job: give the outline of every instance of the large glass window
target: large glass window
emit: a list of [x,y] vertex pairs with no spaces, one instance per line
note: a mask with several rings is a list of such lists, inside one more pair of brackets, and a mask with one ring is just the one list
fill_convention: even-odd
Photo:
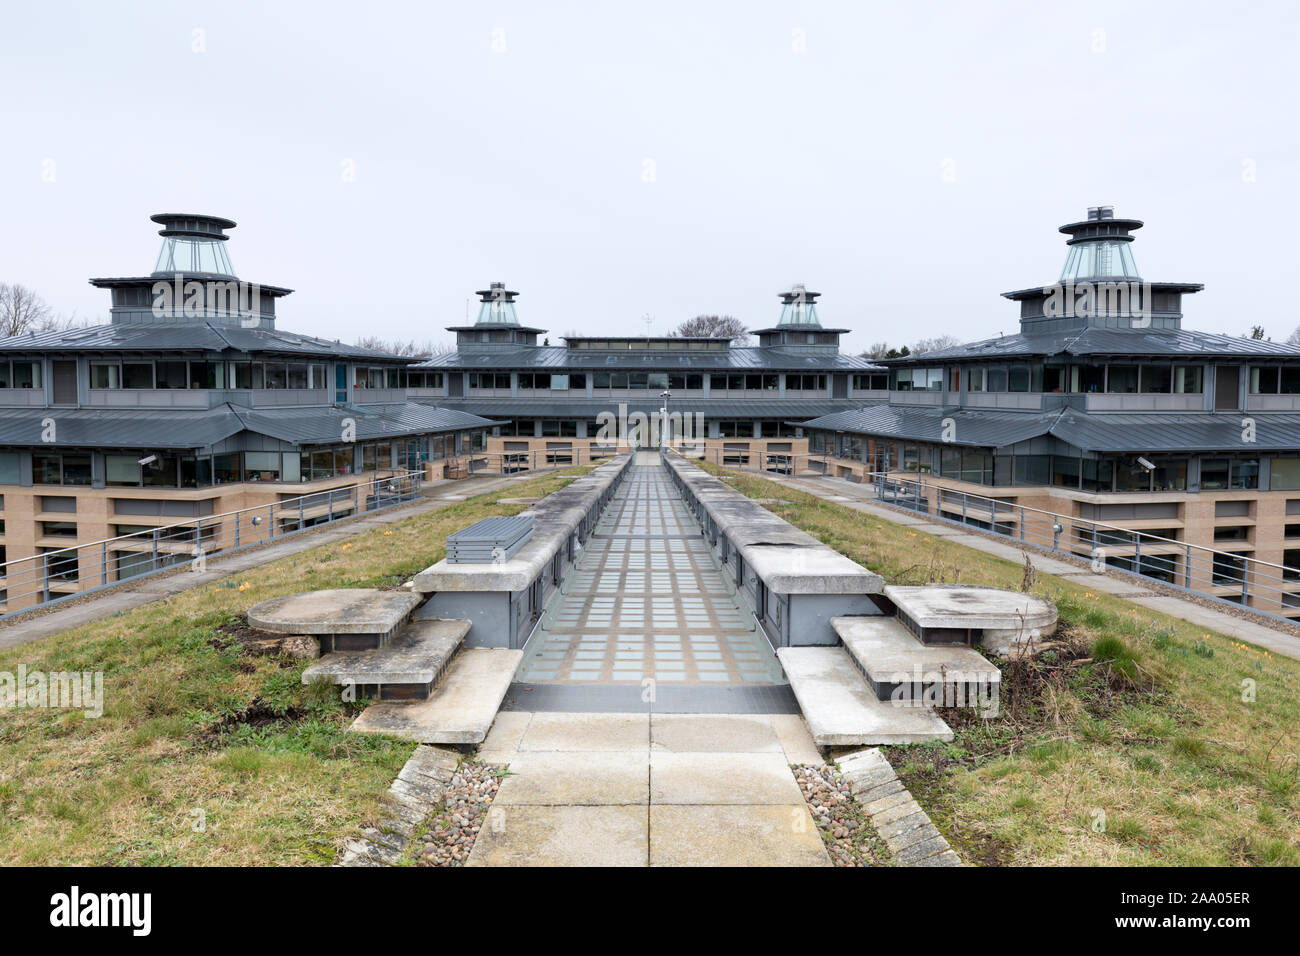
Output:
[[13,373],[12,388],[42,388],[42,364],[37,361],[14,361],[12,365]]
[[1120,492],[1137,491],[1149,491],[1151,484],[1151,476],[1149,471],[1137,461],[1136,457],[1125,456],[1117,462],[1115,472],[1115,490]]
[[1141,392],[1146,393],[1169,393],[1172,388],[1173,371],[1172,366],[1158,365],[1142,365],[1141,370]]
[[1202,366],[1188,365],[1175,365],[1173,373],[1173,392],[1177,394],[1197,394],[1202,392]]
[[154,387],[153,366],[152,362],[123,362],[123,387],[130,389],[150,389]]
[[281,469],[281,454],[277,452],[244,452],[244,480],[251,481],[279,481]]
[[106,483],[111,486],[139,486],[141,482],[141,468],[138,457],[134,455],[105,455],[105,473]]
[[33,454],[32,458],[33,468],[33,481],[37,484],[62,484],[60,455],[54,454]]
[[1258,488],[1259,480],[1259,459],[1234,459],[1231,465],[1231,486],[1235,489],[1253,489]]
[[1277,394],[1279,387],[1279,367],[1266,367],[1252,366],[1249,370],[1249,390],[1251,394]]
[[1136,393],[1138,389],[1138,370],[1136,365],[1110,365],[1107,383],[1107,391],[1111,393]]
[[1014,484],[1019,485],[1047,485],[1050,481],[1051,455],[1021,455],[1017,454],[1014,458]]
[[1053,456],[1053,484],[1060,487],[1073,488],[1079,488],[1080,470],[1080,459],[1075,456]]
[[186,362],[182,361],[156,361],[155,366],[155,376],[156,382],[155,387],[159,389],[184,389],[188,387],[187,379]]
[[116,389],[121,387],[121,368],[117,363],[93,362],[90,365],[90,387],[94,389]]
[[1114,463],[1109,460],[1103,460],[1083,459],[1082,464],[1082,489],[1090,491],[1110,491],[1113,485]]
[[995,367],[988,369],[987,378],[986,377],[987,389],[990,392],[1004,392],[1008,391],[1008,371],[1004,368]]
[[1152,474],[1154,491],[1179,491],[1186,490],[1187,484],[1187,459],[1155,459],[1156,467]]
[[1230,474],[1229,463],[1227,459],[1202,459],[1200,466],[1200,486],[1202,490],[1221,490],[1229,487]]
[[1008,383],[1008,390],[1012,392],[1028,392],[1030,389],[1030,370],[1028,366],[1024,365],[1012,365],[1009,370]]

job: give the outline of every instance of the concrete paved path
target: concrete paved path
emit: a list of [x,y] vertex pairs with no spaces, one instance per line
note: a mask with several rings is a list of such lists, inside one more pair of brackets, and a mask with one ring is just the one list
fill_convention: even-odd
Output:
[[[469,497],[506,488],[522,476],[503,477],[481,477],[427,485],[426,496],[412,503],[319,526],[262,546],[209,556],[205,572],[181,570],[146,577],[113,589],[5,622],[0,622],[0,651],[72,629],[86,623],[167,598],[191,588],[208,584],[318,546],[351,538],[368,530],[461,502]],[[527,473],[523,478],[538,477]]]
[[800,717],[788,715],[689,715],[502,712],[478,755],[484,761],[510,768],[467,861],[470,866],[635,866],[656,865],[759,866],[770,865],[825,866],[831,863],[789,764],[822,762]]
[[912,514],[876,502],[873,487],[830,478],[791,478],[764,474],[765,478],[887,521],[937,536],[1016,563],[1022,563],[1027,550],[1036,569],[1044,574],[1066,578],[1074,583],[1192,623],[1207,630],[1239,639],[1284,656],[1300,659],[1300,637],[1174,596],[1157,592],[1145,586],[1142,579],[1122,573],[1097,574],[1085,566],[1019,547],[1012,541],[976,533],[960,526],[936,521],[930,516]]

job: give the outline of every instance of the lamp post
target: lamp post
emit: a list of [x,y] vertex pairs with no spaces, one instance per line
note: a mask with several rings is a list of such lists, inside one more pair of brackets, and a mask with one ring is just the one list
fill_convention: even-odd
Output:
[[663,402],[661,409],[660,444],[661,449],[667,445],[671,437],[667,433],[670,427],[668,415],[668,408],[671,395],[670,391],[664,389],[659,396]]

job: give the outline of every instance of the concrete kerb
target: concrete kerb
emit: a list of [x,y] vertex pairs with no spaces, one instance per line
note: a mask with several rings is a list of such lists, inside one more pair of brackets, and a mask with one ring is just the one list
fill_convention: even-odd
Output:
[[877,747],[842,753],[833,759],[849,784],[851,792],[869,815],[878,833],[888,846],[897,866],[948,866],[961,865],[960,859],[898,778],[892,766]]

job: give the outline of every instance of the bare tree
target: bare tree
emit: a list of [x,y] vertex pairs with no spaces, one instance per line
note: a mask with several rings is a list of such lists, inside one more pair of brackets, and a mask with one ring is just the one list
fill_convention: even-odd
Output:
[[689,337],[725,337],[731,339],[732,345],[743,346],[751,340],[748,330],[740,320],[732,316],[724,315],[699,315],[679,324],[670,335]]
[[871,345],[860,353],[860,357],[877,359],[891,357],[889,353],[892,351],[888,343],[883,341],[879,341]]
[[39,294],[20,284],[12,284],[0,283],[0,337],[15,336],[31,331],[43,331],[47,329],[48,324],[57,320],[51,309]]
[[1297,327],[1286,340],[1286,343],[1292,345],[1300,345],[1300,327]]
[[420,342],[413,340],[389,340],[376,336],[365,336],[354,342],[358,347],[370,349],[398,356],[416,358],[444,354],[454,351],[454,347],[446,343],[427,340]]
[[911,348],[911,354],[917,354],[955,347],[963,343],[958,337],[950,335],[941,335],[935,337],[919,339]]

